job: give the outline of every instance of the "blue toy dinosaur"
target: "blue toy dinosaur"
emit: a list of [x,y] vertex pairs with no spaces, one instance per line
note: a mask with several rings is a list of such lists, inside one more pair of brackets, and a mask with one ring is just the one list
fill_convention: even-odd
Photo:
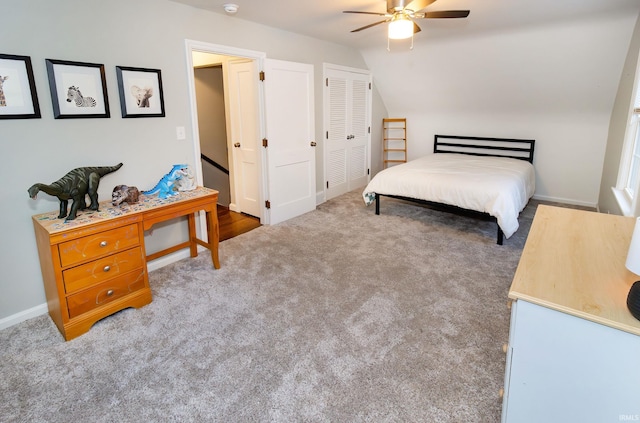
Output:
[[174,183],[181,178],[188,175],[188,165],[184,164],[177,164],[172,167],[170,172],[163,176],[153,189],[141,192],[146,195],[158,193],[158,197],[162,199],[178,194],[179,192],[174,189]]

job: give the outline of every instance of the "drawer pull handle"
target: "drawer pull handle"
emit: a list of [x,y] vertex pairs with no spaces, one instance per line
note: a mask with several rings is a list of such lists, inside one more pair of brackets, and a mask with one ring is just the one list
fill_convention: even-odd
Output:
[[114,294],[114,290],[111,289],[106,292],[107,297],[109,297],[113,295]]
[[110,267],[111,266],[108,265],[104,266],[103,270],[104,272],[108,272],[110,271]]
[[99,243],[100,247],[106,247],[108,245],[107,241],[103,241]]

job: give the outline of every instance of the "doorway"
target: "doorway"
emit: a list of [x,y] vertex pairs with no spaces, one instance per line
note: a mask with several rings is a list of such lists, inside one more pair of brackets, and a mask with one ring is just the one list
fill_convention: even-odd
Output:
[[229,154],[227,146],[227,132],[223,74],[222,66],[219,62],[216,55],[194,53],[194,75],[198,120],[198,128],[200,144],[200,161],[202,169],[203,186],[218,190],[218,204],[228,208],[231,202],[231,194],[229,160]]
[[[188,70],[194,68],[193,58],[194,52],[218,55],[227,58],[222,63],[225,93],[228,97],[226,113],[227,147],[229,158],[230,207],[239,207],[241,200],[250,199],[257,207],[257,216],[263,224],[275,224],[315,209],[316,192],[313,65],[269,59],[264,53],[188,40],[186,44]],[[194,75],[190,70],[188,77],[192,111],[191,115],[194,144],[193,149],[198,183],[202,185],[203,177],[196,101]],[[240,186],[239,181],[257,181],[257,187]],[[201,218],[199,222],[200,231],[206,222]],[[229,70],[225,77],[225,63]]]
[[258,88],[258,66],[263,54],[220,46],[187,41],[188,62],[192,71],[190,81],[192,92],[192,118],[196,167],[196,175],[200,184],[219,191],[219,204],[232,212],[245,214],[263,221],[264,215],[261,205],[262,185],[261,153],[259,144],[261,123]]
[[[193,69],[198,118],[198,132],[200,140],[200,162],[202,169],[203,186],[218,190],[218,210],[219,240],[224,241],[250,231],[260,226],[259,210],[251,204],[243,204],[242,200],[248,195],[241,195],[234,207],[242,212],[231,211],[231,184],[230,161],[237,163],[234,169],[242,169],[244,160],[241,149],[234,148],[229,155],[228,140],[240,139],[240,136],[228,137],[227,121],[234,122],[234,117],[227,119],[230,109],[234,111],[240,109],[239,105],[229,103],[225,87],[227,83],[223,63],[228,64],[237,61],[233,57],[193,52],[194,65]],[[240,177],[233,177],[234,182],[240,185],[238,191],[252,189],[257,192],[258,183],[257,176],[240,172]],[[236,130],[243,134],[252,132],[253,122],[244,125],[235,123]],[[247,112],[247,119],[238,119],[242,122],[249,119],[258,120]],[[240,94],[241,99],[251,99],[248,95]],[[246,66],[250,66],[249,61],[243,60]],[[230,74],[235,75],[233,66]],[[239,92],[234,88],[231,92]],[[229,86],[234,86],[235,80]],[[251,198],[256,197],[255,192]],[[231,125],[232,131],[235,125]]]

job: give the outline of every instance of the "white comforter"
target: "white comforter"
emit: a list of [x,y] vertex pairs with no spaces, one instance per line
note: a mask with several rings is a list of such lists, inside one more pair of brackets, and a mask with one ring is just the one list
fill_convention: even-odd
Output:
[[519,228],[518,217],[535,191],[535,173],[532,164],[524,160],[496,157],[484,157],[460,154],[437,153],[428,155],[410,162],[385,169],[377,174],[366,187],[363,193],[365,204],[370,205],[375,199],[375,193],[400,196],[457,206],[463,208],[487,213],[495,217],[506,238],[510,237]]

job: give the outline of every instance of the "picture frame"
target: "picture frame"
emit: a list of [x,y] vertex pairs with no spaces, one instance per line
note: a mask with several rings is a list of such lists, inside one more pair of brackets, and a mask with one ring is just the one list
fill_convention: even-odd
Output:
[[72,118],[109,118],[110,116],[104,65],[99,64],[50,59],[46,59],[46,64],[55,119]]
[[0,54],[0,119],[18,119],[41,118],[39,103],[36,90],[31,60],[29,56],[25,56],[5,54]]
[[157,117],[165,117],[164,100],[161,73],[162,70],[120,66],[116,66],[116,70],[120,100],[122,118]]

